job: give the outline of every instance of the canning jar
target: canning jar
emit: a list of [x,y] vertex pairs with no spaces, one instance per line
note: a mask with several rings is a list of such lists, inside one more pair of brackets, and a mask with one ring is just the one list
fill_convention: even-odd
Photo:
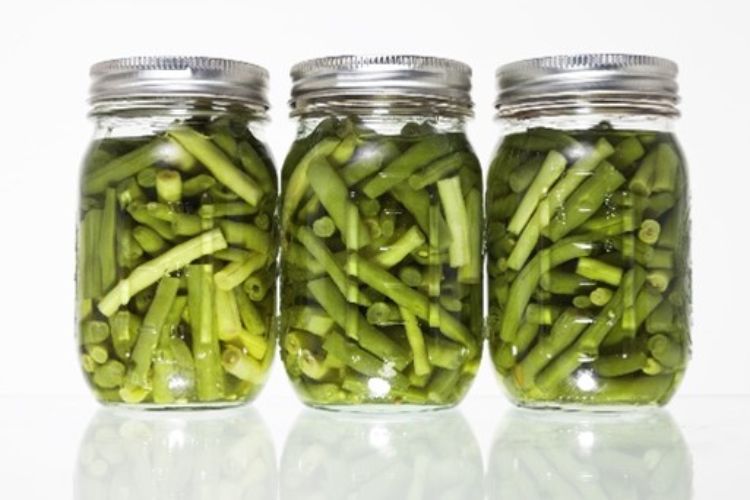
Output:
[[482,203],[480,167],[464,132],[464,120],[471,114],[470,69],[461,63],[437,58],[409,56],[367,57],[341,56],[303,62],[293,67],[292,115],[299,118],[298,134],[282,169],[281,229],[282,233],[281,346],[285,368],[303,402],[324,407],[417,408],[449,406],[459,402],[474,377],[481,354],[482,278]]
[[98,63],[92,67],[91,111],[96,133],[82,165],[77,260],[77,318],[81,366],[97,398],[104,403],[159,407],[223,406],[242,403],[254,397],[262,386],[274,355],[275,267],[277,248],[275,213],[277,182],[270,155],[258,136],[266,119],[267,71],[257,66],[240,62],[202,57],[139,57]]
[[498,114],[505,133],[489,171],[487,196],[489,299],[488,329],[493,361],[511,398],[520,405],[540,407],[613,407],[666,404],[683,378],[690,347],[689,324],[691,302],[688,180],[685,161],[672,128],[677,112],[676,64],[660,58],[618,54],[589,54],[543,58],[512,63],[498,69]]

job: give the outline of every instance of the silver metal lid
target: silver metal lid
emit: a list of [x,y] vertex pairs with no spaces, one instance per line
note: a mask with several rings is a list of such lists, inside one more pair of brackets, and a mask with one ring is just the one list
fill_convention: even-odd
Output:
[[543,112],[543,108],[560,111],[581,106],[614,108],[631,106],[642,111],[649,110],[657,114],[677,115],[678,87],[676,80],[678,69],[677,64],[667,59],[643,55],[608,53],[551,56],[514,62],[500,67],[496,74],[498,89],[496,107],[500,116],[511,116],[536,111]]
[[240,61],[208,57],[186,56],[142,56],[118,59],[100,62],[92,66],[90,71],[91,79],[90,95],[92,104],[119,99],[178,96],[193,97],[222,98],[239,101],[268,109],[268,72],[260,66]]
[[408,107],[411,100],[414,105],[421,103],[463,115],[470,115],[472,104],[470,94],[472,69],[466,64],[449,59],[411,55],[386,55],[366,56],[342,55],[309,60],[294,65],[290,73],[293,82],[290,104],[293,116],[332,102],[355,102],[364,107],[380,107],[396,102]]

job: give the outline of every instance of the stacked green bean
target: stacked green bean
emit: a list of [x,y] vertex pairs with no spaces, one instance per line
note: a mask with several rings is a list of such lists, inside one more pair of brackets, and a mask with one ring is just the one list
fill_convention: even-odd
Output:
[[687,183],[686,172],[679,148],[671,134],[616,130],[604,123],[590,130],[565,132],[549,129],[532,129],[505,137],[490,171],[487,207],[490,290],[489,331],[493,360],[513,398],[522,403],[534,405],[574,405],[663,404],[671,397],[683,375],[689,351],[690,286]]
[[289,375],[305,403],[327,405],[376,404],[451,405],[460,400],[474,376],[481,352],[482,282],[482,242],[481,175],[477,160],[463,134],[438,132],[427,123],[407,123],[398,134],[379,134],[350,119],[327,118],[294,144],[286,160],[282,176],[282,288],[281,335],[282,357]]
[[188,121],[176,122],[162,133],[138,138],[105,138],[93,144],[84,166],[78,244],[78,319],[82,366],[98,398],[107,402],[164,406],[186,404],[226,404],[249,400],[263,384],[274,353],[275,266],[277,239],[275,231],[276,175],[264,146],[252,135],[244,118],[226,115],[215,119],[197,117]]

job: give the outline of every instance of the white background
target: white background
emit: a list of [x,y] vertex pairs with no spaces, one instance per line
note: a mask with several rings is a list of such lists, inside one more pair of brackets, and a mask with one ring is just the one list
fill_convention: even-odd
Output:
[[[622,51],[666,56],[679,62],[683,117],[676,128],[690,162],[693,189],[694,357],[679,396],[669,408],[680,429],[664,425],[655,428],[668,439],[681,434],[671,448],[693,464],[678,480],[693,489],[692,498],[747,499],[747,451],[750,447],[750,344],[747,242],[750,174],[749,16],[742,0],[684,1],[519,0],[345,1],[135,0],[1,0],[0,5],[0,333],[0,499],[107,499],[81,487],[81,471],[103,423],[118,422],[116,414],[97,410],[78,368],[73,327],[74,230],[79,163],[93,130],[86,118],[89,65],[103,59],[142,54],[190,54],[228,57],[256,62],[270,69],[272,109],[268,140],[279,164],[294,136],[294,124],[288,118],[289,65],[306,58],[343,53],[413,53],[453,57],[473,66],[476,117],[468,129],[479,157],[487,163],[501,130],[493,123],[494,71],[499,64],[526,57],[585,51]],[[151,442],[143,434],[115,442],[114,452],[138,448],[138,458],[120,463],[120,470],[134,472],[132,487],[153,486],[155,492],[117,498],[172,500],[189,473],[170,478],[164,474],[205,459],[203,450],[189,444],[214,439],[186,429],[187,414],[171,414],[153,420]],[[442,432],[441,425],[418,425],[381,448],[390,423],[352,425],[333,415],[328,424],[309,433],[312,453],[340,459],[336,444],[352,432],[375,440],[357,439],[358,465],[378,471],[387,455],[397,467],[407,466],[418,454],[461,449],[472,437]],[[641,470],[666,448],[648,441],[641,427],[620,420],[592,426],[579,414],[574,432],[551,415],[539,435],[524,417],[513,429],[522,446],[546,445],[550,435],[573,439],[548,446],[550,462],[584,459],[588,444],[607,441],[613,428]],[[486,465],[487,498],[519,498],[489,488],[497,483],[491,465],[498,454],[519,449],[501,430],[515,419],[495,382],[490,362],[485,362],[461,412],[466,416]],[[277,361],[270,380],[246,418],[265,420],[280,465],[266,461],[270,482],[289,483],[285,464],[295,459],[290,445],[299,434],[301,409]],[[606,460],[595,454],[577,471],[580,484],[609,483]],[[212,498],[226,482],[213,482],[209,473],[188,498]],[[225,427],[230,417],[217,411],[198,415]],[[225,457],[234,441],[230,436],[227,448],[211,446],[212,456]],[[155,477],[139,462],[151,458]],[[540,470],[539,485],[551,478]],[[254,474],[255,463],[243,473]]]
[[[289,65],[304,58],[342,53],[413,53],[447,56],[467,62],[473,67],[476,116],[468,131],[481,159],[488,161],[500,130],[493,120],[494,70],[498,64],[526,57],[581,51],[624,51],[666,56],[679,62],[683,117],[677,128],[691,167],[693,195],[694,329],[694,358],[682,389],[683,394],[750,394],[750,340],[747,284],[750,277],[746,242],[750,219],[747,188],[750,183],[750,108],[747,52],[750,42],[744,2],[733,0],[703,2],[636,0],[615,3],[590,0],[510,2],[460,0],[420,2],[382,0],[371,2],[270,0],[263,2],[213,1],[5,1],[0,9],[0,215],[0,312],[0,395],[84,395],[88,392],[77,366],[73,327],[74,224],[79,163],[91,133],[86,104],[89,66],[100,59],[143,54],[192,54],[230,57],[255,62],[270,69],[272,106],[268,140],[279,164],[293,138],[294,125],[288,118]],[[280,363],[275,364],[272,379],[258,400],[260,409],[269,393],[277,403],[297,408]],[[500,394],[489,363],[484,364],[470,397]]]

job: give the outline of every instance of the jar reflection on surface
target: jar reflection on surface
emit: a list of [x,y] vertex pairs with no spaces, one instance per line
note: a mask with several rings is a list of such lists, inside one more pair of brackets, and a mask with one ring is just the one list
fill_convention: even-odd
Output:
[[74,484],[74,499],[79,500],[173,500],[211,499],[216,500],[274,500],[277,492],[275,451],[266,425],[255,410],[243,409],[197,414],[146,414],[103,409],[96,414],[88,426],[79,449]]
[[692,499],[693,479],[691,454],[682,434],[669,413],[657,410],[642,413],[620,414],[574,414],[543,412],[524,410],[513,410],[502,419],[492,447],[487,474],[487,486],[490,500],[512,498],[535,499],[568,498],[581,500],[619,498],[674,500]]
[[412,415],[380,415],[376,417],[357,414],[326,413],[307,409],[296,421],[286,442],[281,462],[281,500],[326,500],[342,498],[373,499],[401,498],[416,499],[455,499],[470,500],[483,498],[482,477],[483,464],[479,447],[471,430],[461,413],[453,411]]

